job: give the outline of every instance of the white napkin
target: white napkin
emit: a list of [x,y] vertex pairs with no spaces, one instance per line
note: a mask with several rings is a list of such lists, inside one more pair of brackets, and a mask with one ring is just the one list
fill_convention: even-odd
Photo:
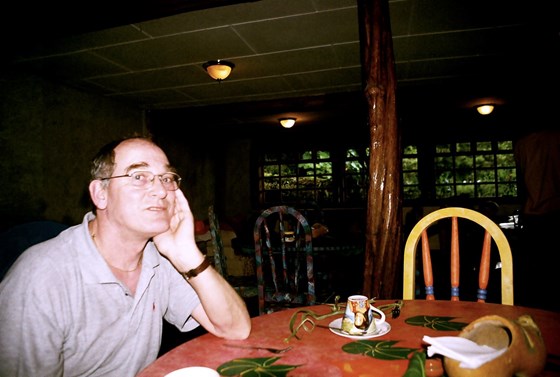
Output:
[[508,348],[497,349],[484,345],[480,345],[466,338],[450,336],[434,337],[424,336],[423,341],[432,345],[427,348],[428,357],[438,354],[454,359],[460,362],[460,367],[468,369],[475,369],[488,362],[496,358],[505,352]]

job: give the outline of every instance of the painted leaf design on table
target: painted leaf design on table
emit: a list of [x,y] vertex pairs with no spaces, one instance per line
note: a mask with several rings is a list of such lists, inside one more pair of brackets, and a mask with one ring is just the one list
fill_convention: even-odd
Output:
[[359,354],[383,360],[398,360],[407,359],[409,354],[418,350],[414,348],[394,347],[392,346],[399,341],[383,341],[361,340],[346,344],[342,348],[343,351],[351,354]]
[[457,317],[425,316],[416,316],[405,319],[405,323],[415,326],[420,326],[440,331],[460,331],[469,324],[465,323],[459,322],[452,322]]
[[269,358],[241,358],[232,360],[221,365],[217,369],[218,373],[223,376],[261,377],[285,377],[289,371],[290,371],[300,366],[298,365],[281,365],[283,364],[273,365],[281,357],[273,357]]
[[406,371],[403,377],[425,377],[426,375],[425,369],[426,355],[423,351],[415,351],[411,357]]

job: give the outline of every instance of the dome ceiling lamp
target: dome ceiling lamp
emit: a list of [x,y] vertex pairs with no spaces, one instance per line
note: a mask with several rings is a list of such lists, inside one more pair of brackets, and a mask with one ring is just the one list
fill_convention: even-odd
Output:
[[286,118],[280,118],[279,121],[283,128],[289,128],[293,127],[296,121],[296,118],[290,117]]
[[471,110],[476,110],[477,113],[483,116],[486,116],[492,113],[498,108],[504,105],[508,102],[503,98],[499,96],[487,96],[485,97],[478,97],[464,103],[462,106]]
[[219,82],[227,78],[235,66],[235,64],[226,60],[222,60],[218,59],[219,60],[215,60],[209,61],[203,64],[203,68],[206,70],[210,77],[211,77]]
[[492,104],[481,104],[476,107],[477,112],[482,115],[488,115],[492,113],[494,109],[494,105]]

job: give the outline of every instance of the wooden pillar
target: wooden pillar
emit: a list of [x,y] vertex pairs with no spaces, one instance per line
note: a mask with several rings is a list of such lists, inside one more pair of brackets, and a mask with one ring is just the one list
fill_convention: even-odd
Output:
[[393,49],[388,0],[358,0],[358,7],[360,30],[364,92],[366,102],[370,135],[369,186],[368,196],[363,293],[370,297],[385,298],[402,298],[402,289],[399,283],[402,269],[401,242],[402,209],[401,196],[401,179],[402,169],[400,131],[398,126],[396,112],[396,84]]

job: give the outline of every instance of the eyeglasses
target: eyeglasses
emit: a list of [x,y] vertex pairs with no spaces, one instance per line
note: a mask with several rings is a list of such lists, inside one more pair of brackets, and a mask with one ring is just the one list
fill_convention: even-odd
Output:
[[152,185],[156,176],[159,179],[163,186],[167,191],[174,191],[178,189],[181,181],[181,177],[177,174],[172,172],[168,172],[161,174],[156,175],[149,171],[135,171],[128,174],[122,175],[103,178],[98,178],[101,180],[108,180],[118,178],[122,178],[126,177],[131,178],[132,185],[136,187],[143,188],[147,188],[151,183]]

